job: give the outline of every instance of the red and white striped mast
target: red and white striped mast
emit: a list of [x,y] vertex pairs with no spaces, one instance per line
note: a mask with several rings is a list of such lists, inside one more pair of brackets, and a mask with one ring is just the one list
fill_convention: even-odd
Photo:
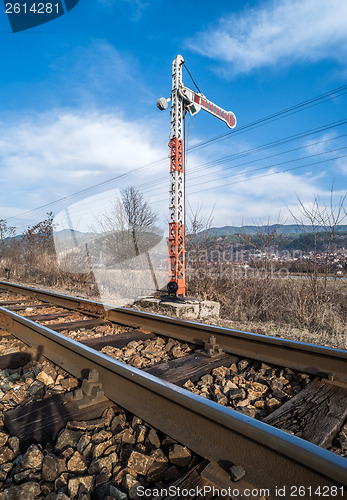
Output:
[[184,60],[182,56],[178,55],[174,60],[172,64],[172,82],[171,105],[171,130],[169,146],[171,151],[170,158],[170,202],[169,243],[170,279],[168,287],[168,291],[175,291],[177,282],[177,295],[185,295],[186,288],[185,281],[185,189],[184,162],[184,151],[183,128],[184,111],[183,100],[180,95],[179,90],[182,84],[182,67]]
[[[207,100],[203,94],[194,92],[182,84],[182,67],[184,60],[181,55],[177,55],[172,64],[171,120],[171,130],[169,146],[170,150],[170,211],[169,234],[169,258],[170,262],[168,291],[184,297],[186,292],[185,273],[185,186],[183,121],[187,109],[193,117],[201,108],[217,117],[226,123],[230,129],[236,127],[236,116],[231,112],[227,112]],[[169,99],[161,98],[157,102],[158,109],[163,110],[167,108]]]

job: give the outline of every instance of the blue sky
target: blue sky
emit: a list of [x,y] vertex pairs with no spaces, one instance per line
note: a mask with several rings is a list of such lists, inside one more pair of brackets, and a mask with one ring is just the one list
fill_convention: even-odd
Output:
[[[1,64],[0,89],[0,218],[5,218],[13,225],[38,222],[49,208],[57,213],[63,207],[60,202],[38,210],[34,209],[103,182],[103,189],[120,189],[128,185],[137,186],[166,221],[167,215],[169,181],[168,144],[170,129],[170,111],[160,112],[154,103],[159,96],[169,97],[171,86],[171,62],[178,53],[182,54],[197,84],[206,97],[237,116],[238,127],[231,134],[224,123],[202,111],[195,117],[186,120],[188,148],[186,171],[188,211],[200,208],[201,217],[208,216],[213,210],[214,226],[293,221],[287,209],[297,214],[298,197],[308,206],[316,195],[326,203],[333,182],[336,202],[346,190],[347,162],[347,124],[342,123],[347,117],[347,89],[338,92],[323,102],[256,127],[244,128],[250,123],[347,84],[347,4],[345,0],[304,0],[201,2],[122,0],[81,0],[76,7],[58,19],[35,28],[13,34],[3,6],[0,15]],[[83,197],[92,196],[91,211],[103,210],[99,187],[68,199],[64,203],[75,203]],[[259,150],[254,149],[295,135],[299,137]],[[183,80],[188,87],[195,88],[184,69]],[[224,134],[223,138],[207,142]]]

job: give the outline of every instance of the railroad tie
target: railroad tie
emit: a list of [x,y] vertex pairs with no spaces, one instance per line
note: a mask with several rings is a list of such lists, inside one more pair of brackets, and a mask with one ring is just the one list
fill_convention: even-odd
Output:
[[279,408],[266,417],[263,421],[275,427],[279,428],[322,447],[327,448],[331,445],[333,439],[347,417],[347,388],[346,384],[335,384],[327,379],[322,380],[314,379],[307,387]]

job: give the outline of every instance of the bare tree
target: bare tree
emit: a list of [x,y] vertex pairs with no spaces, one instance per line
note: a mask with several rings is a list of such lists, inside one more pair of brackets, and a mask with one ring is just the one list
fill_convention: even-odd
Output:
[[333,250],[334,243],[336,235],[337,226],[343,222],[346,218],[346,209],[344,206],[347,194],[346,192],[340,199],[337,205],[334,205],[333,194],[333,186],[330,195],[330,201],[329,206],[324,206],[322,210],[316,210],[319,200],[315,198],[314,211],[319,223],[324,230],[327,237],[325,256],[324,286],[326,289],[327,283],[327,278],[329,270],[329,265],[330,255]]
[[[154,224],[158,219],[158,215],[154,212],[139,190],[132,186],[129,186],[121,192],[121,196],[114,201],[110,210],[106,213],[96,219],[97,226],[89,228],[99,235],[95,239],[92,250],[95,256],[97,253],[108,268],[118,264],[125,263],[125,267],[129,266],[129,261],[135,257],[143,254],[151,267],[148,251],[162,240],[163,234]],[[140,260],[137,265],[140,265]]]
[[15,227],[8,226],[7,221],[4,219],[0,219],[0,257],[2,256],[6,238],[10,238],[15,236]]
[[23,233],[22,240],[23,245],[27,254],[33,255],[35,254],[39,259],[42,254],[54,254],[53,227],[53,216],[52,212],[49,212],[46,219],[30,227]]
[[[158,249],[151,256],[149,252],[163,240],[163,231],[155,225],[158,217],[140,191],[132,185],[121,191],[119,197],[114,200],[109,210],[101,216],[96,218],[96,225],[90,228],[96,235],[90,247],[96,265],[99,270],[105,268],[110,271],[106,277],[103,286],[112,292],[119,287],[120,279],[117,277],[119,284],[114,286],[111,276],[119,276],[126,277],[126,283],[120,293],[125,297],[125,292],[130,297],[135,296],[143,285],[143,278],[149,268],[155,290],[159,289],[155,269],[159,258]],[[147,283],[146,288],[150,288],[149,281],[146,277]]]
[[149,204],[144,198],[141,192],[131,185],[125,189],[121,191],[121,196],[113,201],[111,210],[100,217],[97,218],[97,226],[90,229],[99,232],[102,230],[102,237],[98,238],[99,246],[101,241],[104,249],[107,248],[107,253],[116,257],[121,261],[142,253],[143,247],[151,246],[150,235],[156,232],[155,223],[158,219],[158,215],[152,210]]
[[148,202],[144,198],[142,193],[133,186],[128,186],[127,188],[121,191],[121,195],[125,213],[128,223],[130,227],[134,227],[147,228],[154,225],[158,221],[158,216],[151,208]]
[[[315,324],[320,311],[329,303],[329,297],[328,282],[329,266],[330,260],[335,260],[331,254],[332,248],[335,242],[338,226],[343,222],[346,217],[346,212],[344,205],[346,198],[346,194],[340,198],[337,204],[334,203],[334,192],[332,186],[330,194],[330,200],[329,205],[322,204],[318,196],[315,196],[312,205],[308,206],[299,199],[299,208],[301,216],[297,217],[291,211],[291,214],[299,226],[306,240],[309,240],[313,248],[311,273],[308,273],[309,293],[303,295],[300,307],[303,311],[310,311],[310,323]],[[323,276],[319,275],[322,267],[321,263],[322,257],[324,261],[324,268]],[[323,252],[324,256],[320,255],[320,249],[322,246],[322,242],[326,243]],[[311,303],[311,307],[307,307],[307,303]]]
[[129,229],[131,232],[134,244],[136,256],[140,254],[138,238],[138,233],[153,226],[156,221],[157,221],[158,217],[152,210],[147,201],[145,201],[142,193],[132,186],[130,186],[121,192],[123,206]]
[[209,232],[211,228],[213,222],[213,218],[214,206],[209,215],[203,216],[201,213],[203,206],[202,204],[198,205],[194,210],[188,202],[188,220],[187,235],[192,236],[197,236],[201,231]]
[[324,273],[323,277],[324,287],[326,289],[329,270],[329,262],[337,231],[339,225],[343,223],[346,218],[346,210],[344,206],[347,193],[342,196],[336,205],[334,202],[334,191],[332,186],[330,193],[330,198],[329,205],[322,204],[318,196],[315,196],[312,205],[308,206],[299,199],[299,208],[301,216],[297,217],[291,211],[291,214],[299,226],[302,232],[307,238],[310,233],[312,235],[313,251],[313,262],[311,279],[312,283],[312,290],[315,297],[317,293],[317,285],[319,270],[319,264],[318,260],[320,241],[324,237],[325,244],[324,259]]
[[211,267],[211,260],[213,260],[213,256],[209,254],[209,240],[212,235],[212,227],[214,206],[209,215],[202,215],[203,204],[199,204],[193,209],[188,201],[188,206],[186,232],[186,265],[187,291],[195,290],[204,295],[206,292],[207,281],[206,276],[212,272]]

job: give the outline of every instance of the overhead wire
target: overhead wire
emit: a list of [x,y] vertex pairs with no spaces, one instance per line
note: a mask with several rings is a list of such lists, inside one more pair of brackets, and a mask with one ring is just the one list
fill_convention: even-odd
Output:
[[[204,177],[217,174],[218,173],[237,168],[241,166],[248,165],[264,160],[287,154],[314,146],[335,140],[342,137],[346,137],[347,134],[342,134],[342,135],[316,142],[305,145],[276,153],[264,157],[253,159],[255,160],[249,160],[243,163],[240,163],[236,165],[228,166],[224,168],[217,170],[209,170],[204,172]],[[194,176],[190,176],[190,179],[195,179],[201,176],[199,174]],[[219,162],[215,164],[221,164],[225,162]]]
[[[291,159],[280,162],[270,165],[268,165],[249,170],[250,169],[246,169],[242,171],[226,175],[213,180],[205,180],[201,182],[189,185],[189,189],[205,184],[209,184],[220,181],[223,179],[227,179],[231,177],[235,177],[240,175],[247,174],[258,171],[268,169],[289,163],[297,162],[300,161],[317,156],[320,156],[324,154],[327,154],[342,150],[347,148],[347,146],[342,146],[344,147],[334,149],[327,151],[310,155],[303,157]],[[331,161],[329,159],[322,161]],[[210,189],[214,189],[213,185]],[[152,190],[152,194],[156,191]],[[216,188],[221,186],[215,186]]]
[[343,125],[347,124],[347,119],[343,119],[320,127],[296,134],[267,143],[262,145],[229,155],[220,158],[206,163],[190,169],[190,173],[201,170],[201,169],[212,166],[229,161],[235,159],[257,153],[264,150],[283,145],[289,142],[300,139],[319,133],[325,132],[328,130],[336,128]]
[[[190,195],[197,194],[208,191],[213,189],[217,189],[245,182],[249,182],[261,178],[276,175],[282,174],[291,171],[296,170],[323,163],[347,157],[347,154],[327,159],[309,163],[304,165],[293,167],[279,171],[260,175],[256,176],[225,184],[227,183],[220,184],[219,186],[214,186],[203,189],[197,190],[198,191],[189,192]],[[159,203],[165,201],[165,199],[157,199],[151,203]]]
[[[342,91],[347,89],[347,84],[337,88],[282,110],[239,127],[238,130],[219,135],[203,141],[187,149],[187,152],[191,152],[225,138],[266,124],[276,120],[304,110],[308,108],[338,97],[347,93]],[[99,188],[120,179],[153,167],[167,161],[168,155],[162,158],[150,163],[108,179],[71,194],[29,210],[23,212],[14,216],[8,217],[7,220],[11,220],[16,219],[70,199],[85,193]]]
[[[247,130],[255,128],[288,116],[320,104],[329,100],[334,99],[346,94],[347,92],[347,84],[330,91],[298,104],[254,121],[248,124],[240,126],[236,129],[203,141],[190,148],[190,152],[220,140],[243,132]],[[345,93],[341,90],[346,90]]]
[[107,184],[136,173],[145,169],[153,168],[153,167],[165,162],[166,162],[168,157],[167,156],[154,162],[137,168],[101,182],[93,185],[86,188],[63,197],[30,210],[21,213],[16,216],[8,217],[7,220],[15,219],[53,205],[72,198],[89,191],[94,190]]
[[[344,158],[347,156],[347,154],[339,156],[336,157],[318,161],[307,164],[300,166],[293,167],[283,170],[276,172],[272,172],[267,174],[263,174],[259,176],[255,176],[251,178],[246,179],[242,179],[242,180],[229,183],[226,185],[228,186],[240,183],[249,181],[253,181],[255,179],[276,175],[303,168],[335,160],[339,159]],[[218,186],[208,188],[190,193],[190,194],[194,194],[203,192],[207,191],[211,189],[214,189],[227,186],[223,184]],[[345,149],[347,148],[342,148]]]
[[[271,148],[278,145],[282,145],[297,139],[304,138],[317,133],[322,132],[347,124],[347,120],[343,120],[314,129],[280,139],[280,140],[265,144],[256,148],[251,148],[214,161],[198,165],[194,168],[187,170],[187,176],[190,180],[202,176],[193,175],[191,174],[204,169],[204,177],[210,175],[210,171],[206,172],[206,168],[219,164],[225,161],[229,161],[249,156],[261,151]],[[345,134],[327,139],[324,139],[320,141],[284,151],[253,160],[226,167],[217,171],[211,171],[211,174],[227,170],[235,169],[237,167],[271,158],[272,157],[290,153],[294,151],[340,138],[346,136]],[[167,180],[166,176],[162,178],[146,183],[142,183],[141,188],[143,193],[147,192],[149,186],[151,193],[158,191],[159,186],[162,186]]]
[[[249,170],[244,170],[241,172],[234,173],[225,175],[215,180],[217,181],[231,177],[234,177],[246,173],[250,173],[256,171],[262,170],[267,168],[271,168],[277,166],[289,163],[301,161],[313,157],[331,153],[342,150],[347,148],[347,145],[342,147],[327,151],[305,156],[303,157],[286,160],[275,164],[264,166]],[[190,188],[212,182],[210,180],[206,180],[195,184],[190,185]],[[243,165],[245,164],[240,164]]]
[[[289,142],[298,138],[306,137],[310,135],[328,130],[347,123],[347,120],[331,123],[330,124],[298,134],[269,143],[262,145],[257,148],[252,148],[235,154],[230,156],[231,158],[244,157],[254,153],[268,148],[278,144],[279,143],[284,144]],[[296,148],[291,149],[261,158],[230,166],[220,170],[221,171],[234,169],[244,165],[260,161],[284,154],[290,153],[294,151],[334,140],[347,135],[342,133],[342,135],[318,141]],[[141,190],[144,195],[149,189],[152,194],[161,189],[158,185],[167,184],[168,180],[167,175],[160,180],[152,181],[141,185]],[[265,167],[259,169],[270,168],[287,162],[282,162]],[[44,208],[59,202],[55,201],[39,207]],[[207,166],[211,166],[215,162],[212,162],[201,165],[199,169]],[[215,182],[207,180],[201,183],[191,185],[188,187],[193,187],[208,182]],[[191,171],[186,175],[193,180],[199,176],[191,176]],[[99,202],[93,202],[92,206],[94,209],[98,207]],[[92,188],[87,188],[86,190],[82,190],[77,193],[82,193]],[[60,199],[64,200],[75,195],[71,195],[67,197]],[[204,173],[204,178],[211,173]],[[32,212],[38,209],[33,209],[27,212]],[[217,165],[220,159],[215,161]],[[295,160],[298,161],[303,158],[299,158]],[[18,218],[18,215],[11,218]],[[214,181],[221,180],[219,178]],[[321,153],[325,154],[326,152]]]

